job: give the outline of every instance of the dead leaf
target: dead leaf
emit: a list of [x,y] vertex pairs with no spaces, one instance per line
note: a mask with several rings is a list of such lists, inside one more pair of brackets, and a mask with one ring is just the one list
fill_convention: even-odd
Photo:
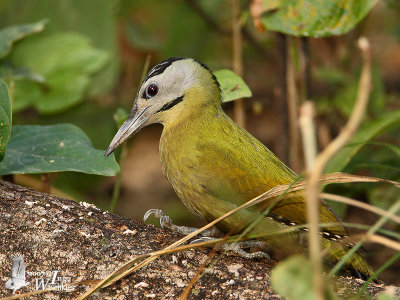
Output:
[[250,13],[253,19],[253,21],[254,25],[259,32],[263,33],[266,29],[264,25],[261,20],[261,15],[267,12],[269,12],[274,11],[278,9],[280,5],[280,0],[253,0],[250,5]]

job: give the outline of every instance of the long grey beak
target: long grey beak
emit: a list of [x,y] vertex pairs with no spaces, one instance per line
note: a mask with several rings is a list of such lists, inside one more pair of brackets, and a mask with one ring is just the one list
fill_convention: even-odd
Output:
[[120,128],[114,137],[105,153],[106,158],[108,156],[115,150],[126,140],[133,134],[139,130],[148,118],[149,117],[144,115],[144,114],[148,107],[146,107],[139,111],[134,108],[131,112],[127,119]]

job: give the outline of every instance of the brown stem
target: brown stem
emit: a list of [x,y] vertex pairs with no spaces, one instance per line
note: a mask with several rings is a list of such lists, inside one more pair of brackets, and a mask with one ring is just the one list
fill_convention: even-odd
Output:
[[[240,17],[241,12],[239,0],[232,0],[233,17],[232,24],[232,29],[233,51],[233,71],[242,78],[243,76],[243,67],[242,50],[243,44]],[[245,105],[243,99],[239,99],[234,102],[234,118],[237,124],[245,129],[246,122],[245,109]]]
[[285,164],[289,164],[289,128],[287,98],[287,87],[286,83],[287,63],[287,41],[285,35],[281,33],[276,33],[277,43],[277,56],[279,59],[279,78],[281,94],[277,103],[277,109],[280,116],[282,127],[282,134],[280,140],[279,148],[283,150],[279,151],[283,154],[280,156]]
[[312,99],[312,95],[311,74],[311,69],[309,49],[309,39],[305,37],[300,38],[301,46],[301,52],[303,68],[302,72],[303,90],[303,94],[304,100]]
[[43,173],[41,176],[42,186],[41,191],[44,193],[50,194],[51,185],[50,182],[50,178],[48,173]]
[[306,169],[310,170],[314,164],[315,159],[317,155],[317,146],[315,129],[314,120],[315,111],[314,107],[313,102],[309,101],[304,101],[301,106],[300,111],[299,123],[302,135],[303,145],[303,150],[305,159]]
[[287,98],[288,108],[289,130],[289,157],[290,165],[294,171],[299,172],[301,169],[301,165],[299,153],[300,138],[299,134],[298,125],[298,94],[296,86],[295,77],[295,72],[294,65],[291,53],[291,47],[293,43],[292,38],[287,36],[287,52],[286,56],[287,60],[286,65],[286,76]]
[[319,237],[319,207],[320,187],[319,180],[329,159],[347,143],[357,130],[365,114],[371,87],[371,57],[368,40],[365,38],[358,39],[358,45],[361,51],[363,62],[363,66],[359,84],[357,96],[354,108],[348,121],[341,132],[317,157],[314,165],[308,175],[306,191],[307,216],[309,225],[309,252],[311,261],[313,265],[313,285],[316,296],[316,299],[324,299],[323,294],[324,289],[322,277],[322,265],[320,257],[321,247],[321,241]]

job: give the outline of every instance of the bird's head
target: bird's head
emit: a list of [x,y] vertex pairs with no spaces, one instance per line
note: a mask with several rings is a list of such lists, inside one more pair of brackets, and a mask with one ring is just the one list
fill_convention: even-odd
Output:
[[203,64],[191,58],[170,58],[161,62],[151,69],[145,78],[136,96],[133,107],[127,119],[114,137],[107,150],[105,155],[108,156],[120,145],[127,139],[145,126],[155,123],[160,123],[166,125],[183,120],[189,115],[208,105],[220,105],[221,99],[219,84],[210,69]]

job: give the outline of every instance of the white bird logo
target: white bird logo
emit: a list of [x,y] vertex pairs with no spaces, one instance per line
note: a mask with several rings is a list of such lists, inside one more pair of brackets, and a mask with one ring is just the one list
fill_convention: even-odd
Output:
[[29,282],[25,281],[25,266],[24,262],[23,257],[20,253],[15,253],[17,254],[12,255],[11,260],[12,258],[12,266],[11,279],[10,279],[5,283],[5,287],[8,289],[12,289],[14,294],[16,290],[20,289],[22,287],[26,286],[30,284]]

